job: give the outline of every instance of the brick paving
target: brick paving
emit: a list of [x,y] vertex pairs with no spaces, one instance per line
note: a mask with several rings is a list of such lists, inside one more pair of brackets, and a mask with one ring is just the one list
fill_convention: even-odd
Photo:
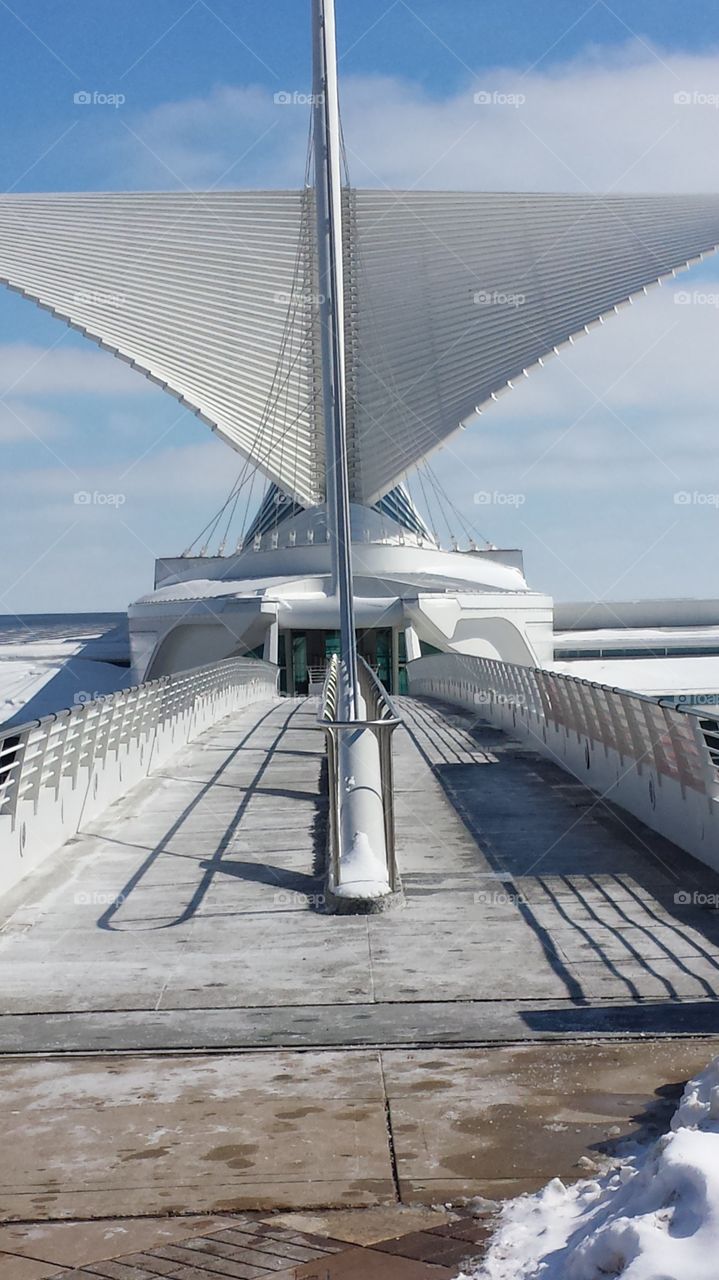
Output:
[[[0,1253],[0,1273],[5,1280],[59,1280],[63,1277],[85,1277],[89,1280],[253,1280],[271,1276],[276,1280],[428,1280],[454,1277],[481,1257],[492,1230],[487,1220],[465,1217],[377,1240],[368,1245],[297,1231],[252,1214],[228,1217],[221,1228],[145,1249],[84,1262],[82,1266],[57,1268],[51,1262],[21,1254]],[[357,1235],[357,1221],[347,1234]]]

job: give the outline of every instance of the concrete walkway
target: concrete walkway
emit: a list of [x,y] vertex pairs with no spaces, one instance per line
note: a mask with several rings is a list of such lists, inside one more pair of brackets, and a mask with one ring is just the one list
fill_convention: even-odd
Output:
[[[400,744],[398,818],[402,847],[399,859],[410,903],[402,925],[408,937],[421,917],[423,936],[417,949],[420,965],[405,985],[416,997],[432,991],[462,999],[521,1002],[523,1019],[534,1034],[553,1028],[604,1030],[591,1014],[570,1015],[568,1004],[580,1010],[610,1002],[612,1014],[639,1001],[713,1001],[719,990],[719,876],[629,817],[611,810],[572,777],[486,724],[452,708],[405,698],[401,705],[409,733]],[[392,947],[400,948],[398,929],[391,929]],[[550,1012],[532,1002],[552,1000]],[[662,1011],[657,1009],[655,1030],[662,1029]],[[708,1028],[719,1030],[707,1008]],[[451,964],[437,963],[442,948]]]
[[238,1212],[447,1201],[470,1195],[506,1195],[581,1172],[580,1160],[608,1152],[621,1136],[649,1134],[665,1123],[682,1082],[719,1050],[719,916],[705,903],[718,901],[719,879],[649,833],[608,812],[579,784],[487,727],[437,704],[403,700],[406,725],[396,736],[398,856],[406,897],[404,910],[373,917],[330,917],[322,912],[322,865],[326,836],[323,740],[311,702],[287,700],[248,709],[215,727],[115,807],[6,899],[0,946],[0,1102],[0,1218],[25,1220]]
[[112,809],[6,900],[0,952],[0,982],[6,995],[0,1020],[0,1049],[28,1051],[473,1043],[571,1032],[642,1031],[719,1031],[715,999],[719,988],[719,877],[653,834],[609,813],[580,784],[496,732],[447,709],[407,699],[401,704],[407,727],[396,734],[396,806],[399,864],[406,896],[406,908],[382,917],[336,917],[323,914],[321,870],[326,838],[323,737],[315,725],[315,704],[290,700],[247,710],[210,731]]

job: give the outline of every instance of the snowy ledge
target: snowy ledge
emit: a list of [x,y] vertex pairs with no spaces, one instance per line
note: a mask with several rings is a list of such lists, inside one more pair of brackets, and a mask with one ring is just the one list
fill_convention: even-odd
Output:
[[460,1280],[702,1280],[716,1280],[719,1275],[719,1057],[687,1085],[671,1125],[671,1131],[650,1146],[641,1148],[599,1177],[567,1187],[557,1178],[537,1194],[519,1197],[503,1206],[498,1228],[484,1262],[469,1277],[464,1273]]

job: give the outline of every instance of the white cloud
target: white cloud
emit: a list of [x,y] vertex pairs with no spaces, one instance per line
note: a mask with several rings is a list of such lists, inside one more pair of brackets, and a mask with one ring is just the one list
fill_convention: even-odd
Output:
[[67,424],[58,414],[17,400],[0,401],[0,444],[7,444],[21,442],[31,442],[35,440],[50,440],[66,432]]
[[699,274],[698,270],[669,286],[655,290],[572,345],[561,348],[558,356],[517,382],[515,389],[491,404],[467,431],[453,437],[434,463],[448,480],[465,466],[485,483],[505,488],[511,484],[588,492],[614,487],[640,486],[642,495],[675,483],[697,483],[719,471],[717,408],[719,401],[719,364],[715,356],[719,325],[719,309],[704,305],[677,305],[675,298]]
[[61,347],[45,348],[35,344],[19,342],[0,345],[0,396],[7,397],[10,392],[23,396],[42,395],[135,395],[148,393],[148,382],[126,364],[107,352]]
[[704,266],[681,274],[676,281],[651,291],[586,335],[580,336],[573,345],[561,347],[558,356],[546,361],[545,368],[532,370],[528,379],[518,382],[516,394],[503,397],[496,412],[521,414],[528,402],[534,414],[566,414],[581,412],[596,397],[604,398],[619,413],[639,409],[656,416],[676,411],[713,413],[719,398],[719,365],[715,357],[719,320],[719,307],[702,304],[678,305],[677,299],[687,292],[701,298],[715,296],[719,301],[719,284],[699,283],[717,269],[713,258]]
[[7,473],[0,479],[4,489],[4,503],[35,501],[42,504],[46,514],[50,503],[54,503],[57,512],[66,512],[77,490],[104,493],[122,493],[125,508],[144,504],[149,510],[158,500],[158,495],[171,495],[173,500],[196,499],[200,501],[223,499],[233,477],[243,466],[242,457],[231,453],[227,446],[208,433],[208,438],[200,443],[184,446],[165,446],[152,451],[138,461],[132,455],[109,465],[97,465],[89,457],[85,465],[75,463],[76,475],[61,465],[40,466]]
[[185,186],[195,190],[213,187],[302,186],[309,116],[301,106],[277,106],[272,90],[258,87],[217,86],[206,96],[163,104],[135,118],[111,158],[110,186],[118,186],[118,171],[126,185],[136,189],[172,189]]
[[[233,476],[241,469],[242,459],[210,435],[199,444],[158,449],[125,474],[123,465],[82,467],[76,477],[60,465],[0,473],[0,536],[14,551],[0,563],[0,612],[89,609],[117,609],[152,588],[154,558],[181,552],[224,499]],[[89,500],[76,502],[76,494],[87,495]]]
[[[594,50],[549,70],[541,66],[527,74],[513,67],[490,68],[449,97],[434,97],[412,82],[395,77],[347,76],[342,85],[343,116],[353,182],[361,186],[389,185],[480,190],[586,190],[662,191],[717,190],[719,177],[709,161],[715,150],[719,95],[719,54],[692,55],[650,50],[644,42],[630,41],[614,50]],[[110,185],[117,185],[118,167],[126,184],[137,187],[220,186],[302,185],[310,112],[303,106],[275,104],[272,91],[255,86],[222,86],[202,97],[162,105],[132,119],[132,133],[107,155]],[[520,106],[500,105],[506,95],[523,97]],[[494,100],[483,106],[473,101],[478,91]],[[689,103],[675,101],[676,94],[690,98]]]
[[[714,144],[719,113],[702,98],[719,98],[719,56],[653,55],[643,45],[629,43],[607,66],[591,55],[547,72],[540,69],[525,76],[511,67],[489,70],[479,81],[447,100],[435,101],[407,82],[369,79],[348,82],[345,94],[345,121],[354,179],[360,186],[378,184],[478,190],[651,191],[717,190],[719,179],[707,163]],[[501,105],[502,98],[523,97],[520,106]],[[480,105],[472,100],[478,91],[494,100]],[[690,104],[674,102],[679,92],[690,95]]]

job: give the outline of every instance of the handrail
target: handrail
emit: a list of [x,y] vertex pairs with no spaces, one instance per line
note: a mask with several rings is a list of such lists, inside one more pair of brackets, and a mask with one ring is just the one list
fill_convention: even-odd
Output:
[[410,694],[454,701],[508,732],[525,736],[536,750],[545,753],[609,800],[627,810],[689,852],[719,869],[719,718],[707,710],[675,703],[546,669],[528,667],[470,655],[447,653],[418,658],[407,665]]
[[360,656],[358,668],[361,707],[365,714],[361,720],[343,718],[341,714],[343,699],[343,668],[337,655],[333,655],[327,668],[318,721],[326,733],[330,805],[328,900],[338,909],[372,909],[387,903],[400,889],[396,858],[392,746],[392,734],[401,721],[396,708],[376,675]]
[[238,657],[160,678],[94,699],[35,720],[0,730],[0,830],[3,852],[0,862],[0,891],[19,879],[44,856],[58,848],[91,817],[95,816],[178,749],[225,715],[257,699],[277,695],[278,667],[260,660]]

